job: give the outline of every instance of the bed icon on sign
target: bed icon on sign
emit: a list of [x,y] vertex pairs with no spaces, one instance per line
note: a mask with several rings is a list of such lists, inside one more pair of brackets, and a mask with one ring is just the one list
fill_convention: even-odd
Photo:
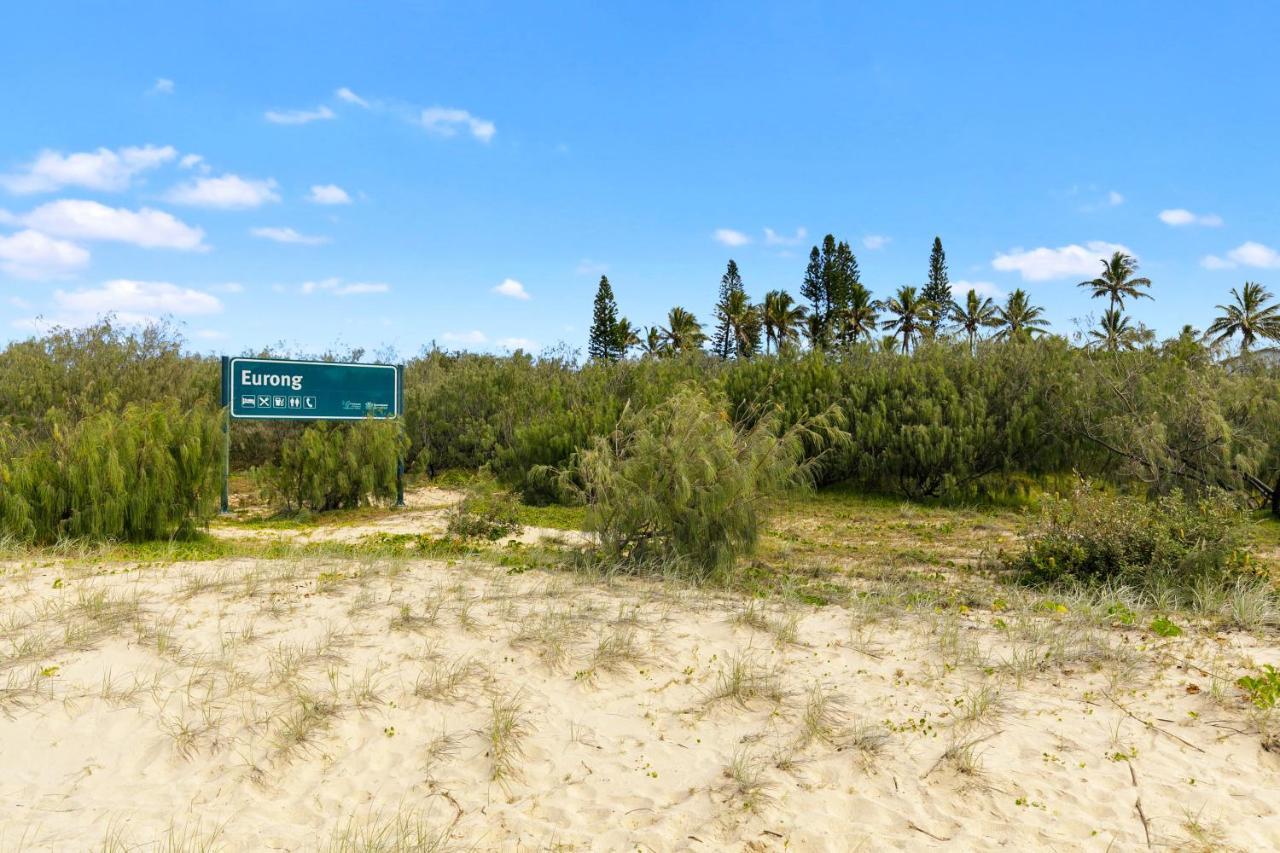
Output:
[[243,408],[253,408],[256,404],[256,397],[253,395],[242,395],[240,406]]

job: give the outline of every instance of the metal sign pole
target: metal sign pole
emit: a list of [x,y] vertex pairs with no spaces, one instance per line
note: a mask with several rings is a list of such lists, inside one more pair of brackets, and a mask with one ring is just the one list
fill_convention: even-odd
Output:
[[[396,379],[397,385],[395,415],[398,421],[396,429],[403,430],[402,412],[403,408],[404,366],[402,364],[396,366]],[[397,471],[396,476],[397,498],[395,507],[405,507],[404,492],[404,460],[402,451],[397,452]]]
[[221,404],[223,408],[223,459],[220,510],[222,514],[229,514],[230,441],[231,402],[230,359],[224,355],[221,359]]

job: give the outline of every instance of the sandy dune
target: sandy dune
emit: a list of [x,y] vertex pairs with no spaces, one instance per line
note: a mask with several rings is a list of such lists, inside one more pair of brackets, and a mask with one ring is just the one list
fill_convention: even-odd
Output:
[[[1280,754],[1266,752],[1238,690],[1193,667],[1222,672],[1247,660],[1280,662],[1275,650],[1244,634],[1155,639],[1139,631],[1103,630],[1071,615],[1010,616],[1002,629],[986,617],[876,606],[779,609],[653,583],[588,581],[536,571],[511,576],[487,565],[406,561],[320,562],[241,560],[125,570],[121,567],[9,566],[0,581],[0,756],[0,849],[147,849],[166,841],[216,840],[215,849],[748,850],[1140,850],[1152,847],[1259,850],[1280,848]],[[423,846],[342,846],[341,841],[404,839],[416,831]]]

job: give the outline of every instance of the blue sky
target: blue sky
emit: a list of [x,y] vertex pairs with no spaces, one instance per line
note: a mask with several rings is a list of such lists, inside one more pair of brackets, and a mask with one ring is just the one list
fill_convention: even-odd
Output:
[[933,235],[943,237],[953,278],[1000,294],[1024,286],[1062,333],[1100,307],[1075,286],[1114,245],[1136,254],[1157,298],[1132,306],[1135,317],[1167,335],[1189,322],[1203,328],[1231,288],[1253,279],[1280,290],[1279,74],[1272,55],[1280,8],[1267,3],[881,4],[792,3],[498,4],[259,2],[9,4],[0,26],[0,338],[21,338],[55,323],[80,324],[109,309],[128,319],[172,315],[198,350],[236,352],[281,342],[304,351],[341,344],[413,353],[433,340],[445,347],[584,346],[597,277],[609,274],[622,312],[640,326],[658,322],[678,303],[707,320],[726,261],[735,258],[753,297],[777,287],[797,293],[809,246],[830,231],[853,244],[867,285],[878,295],[924,280]]

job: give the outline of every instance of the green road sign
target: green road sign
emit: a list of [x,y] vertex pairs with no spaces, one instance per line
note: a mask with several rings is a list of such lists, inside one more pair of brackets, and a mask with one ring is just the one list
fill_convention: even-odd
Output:
[[229,358],[223,402],[228,402],[231,418],[242,419],[358,420],[368,417],[393,418],[401,414],[401,390],[399,368],[393,365],[381,365],[247,358]]

